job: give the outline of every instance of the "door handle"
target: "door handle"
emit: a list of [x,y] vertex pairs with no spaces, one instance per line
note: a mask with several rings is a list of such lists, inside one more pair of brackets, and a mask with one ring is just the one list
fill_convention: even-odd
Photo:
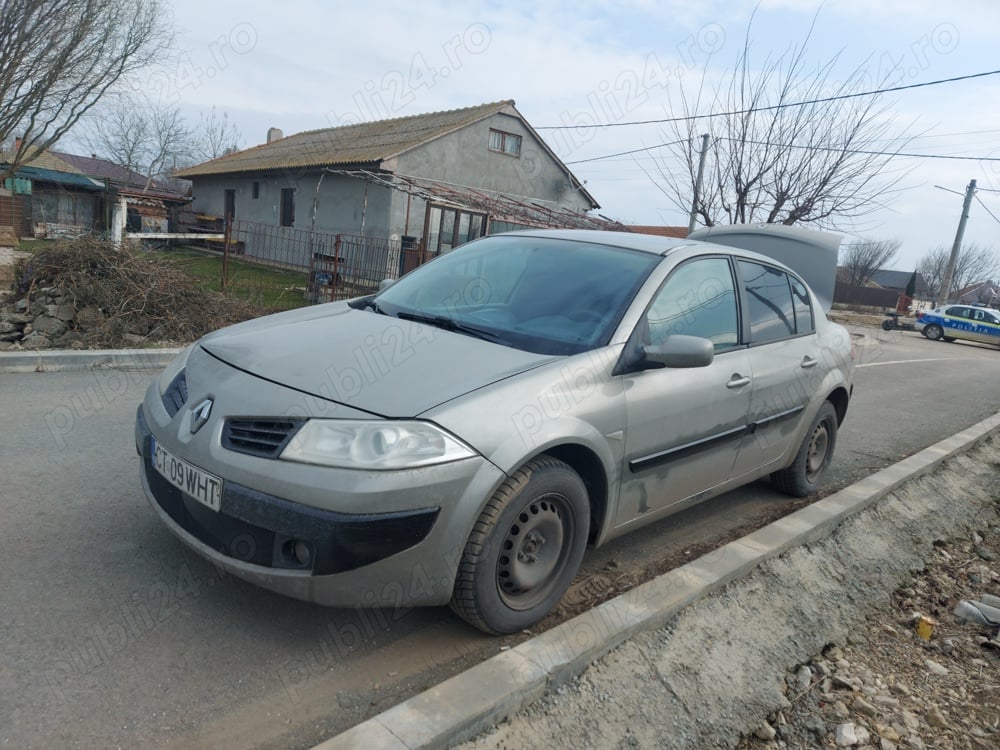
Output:
[[751,378],[748,376],[742,376],[738,373],[734,373],[729,381],[727,382],[726,387],[730,389],[737,389],[747,385],[751,382]]
[[818,360],[806,354],[801,363],[801,368],[808,369],[814,367],[818,364]]

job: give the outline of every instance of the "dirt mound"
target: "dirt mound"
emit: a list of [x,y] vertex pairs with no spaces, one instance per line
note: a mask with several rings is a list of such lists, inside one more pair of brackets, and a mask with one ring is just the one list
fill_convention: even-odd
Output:
[[58,243],[14,263],[10,303],[0,307],[0,348],[113,348],[161,343],[186,343],[218,328],[256,316],[255,309],[247,303],[204,288],[201,283],[174,266],[150,254],[112,245],[109,241],[91,236]]

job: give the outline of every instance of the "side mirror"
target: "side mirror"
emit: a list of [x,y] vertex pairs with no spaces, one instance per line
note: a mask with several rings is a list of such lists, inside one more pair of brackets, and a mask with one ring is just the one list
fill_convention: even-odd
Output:
[[709,366],[714,360],[714,345],[710,340],[699,337],[678,334],[669,336],[661,345],[643,347],[643,353],[646,361],[659,364],[671,368],[692,368]]
[[396,279],[386,278],[379,283],[379,291],[381,292],[395,284]]

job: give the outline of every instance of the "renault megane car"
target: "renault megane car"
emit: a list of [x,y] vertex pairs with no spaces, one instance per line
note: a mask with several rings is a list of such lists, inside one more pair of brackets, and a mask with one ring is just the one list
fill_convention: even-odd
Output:
[[[420,267],[374,295],[265,317],[214,332],[184,350],[150,387],[137,413],[135,434],[144,491],[159,517],[185,544],[230,573],[280,593],[325,605],[398,607],[449,604],[463,619],[489,633],[514,633],[544,618],[569,587],[588,545],[597,546],[690,505],[765,476],[790,495],[809,495],[819,487],[848,407],[855,367],[848,332],[826,319],[823,300],[805,283],[822,245],[808,231],[765,227],[754,233],[754,247],[784,249],[767,255],[738,248],[736,236],[708,233],[709,242],[596,231],[529,231],[484,237]],[[774,258],[801,259],[802,275]]]

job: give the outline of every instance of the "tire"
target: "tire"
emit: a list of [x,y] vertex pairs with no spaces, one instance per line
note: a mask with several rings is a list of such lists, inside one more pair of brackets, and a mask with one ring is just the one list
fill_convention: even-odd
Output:
[[836,411],[830,402],[824,402],[806,433],[793,462],[790,466],[771,475],[772,480],[779,490],[792,496],[803,497],[813,494],[819,489],[824,474],[829,465],[835,450],[838,423]]
[[488,633],[499,635],[518,632],[539,622],[555,607],[575,577],[586,547],[590,512],[588,493],[582,479],[564,462],[549,456],[540,456],[530,461],[511,475],[492,496],[475,524],[463,551],[450,604],[453,611],[470,624]]
[[890,331],[894,328],[892,321],[888,320],[883,320],[881,324],[882,329],[886,331]]
[[952,343],[956,341],[956,338],[952,337],[944,336],[943,335],[942,340],[948,343]]
[[929,324],[923,328],[923,332],[924,336],[931,340],[937,341],[943,339],[943,330],[941,326],[936,324]]

